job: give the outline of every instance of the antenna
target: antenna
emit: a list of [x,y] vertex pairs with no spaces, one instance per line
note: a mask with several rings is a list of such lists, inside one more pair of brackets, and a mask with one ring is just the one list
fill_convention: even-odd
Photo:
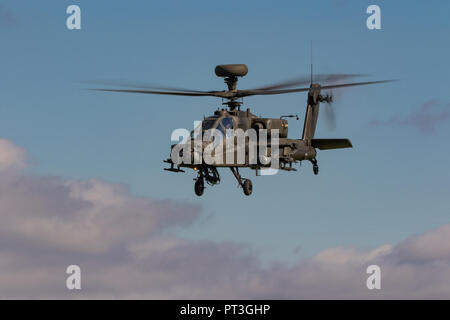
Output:
[[312,39],[310,42],[310,63],[311,61],[310,66],[310,80],[312,85],[313,82],[313,54],[312,43]]

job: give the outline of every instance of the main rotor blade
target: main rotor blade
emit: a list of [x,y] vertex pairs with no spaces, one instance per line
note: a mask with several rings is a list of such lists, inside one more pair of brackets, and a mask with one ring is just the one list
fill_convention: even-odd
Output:
[[383,83],[394,82],[398,80],[379,80],[377,81],[359,82],[343,84],[338,84],[323,86],[321,86],[321,89],[330,89],[347,87],[354,86],[368,85],[375,84],[379,84]]
[[[309,86],[304,88],[283,89],[281,90],[237,90],[235,97],[242,97],[256,95],[271,95],[291,93],[308,91],[310,90]],[[340,84],[324,86],[321,86],[320,89],[328,89],[348,87],[353,86],[357,86],[375,84],[391,82],[396,80],[381,80],[379,81],[358,82],[352,83]]]
[[[264,90],[260,89],[248,90],[224,91],[175,91],[158,90],[136,89],[115,89],[93,88],[88,90],[98,91],[131,93],[148,94],[173,95],[184,96],[208,96],[226,98],[230,99],[243,97],[257,95],[271,95],[301,92],[305,92],[310,90],[309,86],[302,88],[283,89],[275,90]],[[323,86],[319,88],[324,89],[341,88],[345,87],[366,85],[391,82],[396,80],[382,80],[380,81],[356,82],[354,83],[338,84]]]
[[205,96],[222,97],[226,98],[227,96],[225,92],[216,91],[215,93],[214,91],[208,92],[193,92],[171,91],[167,91],[149,90],[127,89],[111,89],[95,88],[92,88],[87,90],[95,91],[116,92],[129,93],[152,94],[168,95],[189,96]]
[[176,87],[164,86],[155,85],[151,85],[147,83],[139,82],[133,82],[118,80],[111,80],[101,81],[91,80],[89,81],[82,81],[82,83],[96,84],[98,85],[115,86],[133,88],[140,89],[144,89],[162,91],[183,92],[200,93],[204,93],[205,91],[194,90]]
[[[269,85],[252,89],[253,90],[272,90],[276,89],[287,88],[295,86],[304,85],[310,84],[310,76],[304,76],[285,81],[276,83]],[[359,77],[368,76],[367,74],[318,74],[313,76],[313,82],[317,83],[318,82],[335,82],[343,80],[347,80],[353,78]]]

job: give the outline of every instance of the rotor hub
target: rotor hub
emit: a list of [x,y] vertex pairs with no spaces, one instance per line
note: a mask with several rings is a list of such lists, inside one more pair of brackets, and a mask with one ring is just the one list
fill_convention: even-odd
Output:
[[[225,64],[223,65],[217,65],[215,69],[215,74],[219,77],[223,77],[228,89],[228,92],[236,92],[237,88],[238,77],[244,77],[248,72],[248,67],[244,64]],[[226,104],[230,110],[240,109],[241,101],[237,101],[235,97],[225,98],[228,100],[222,104]]]

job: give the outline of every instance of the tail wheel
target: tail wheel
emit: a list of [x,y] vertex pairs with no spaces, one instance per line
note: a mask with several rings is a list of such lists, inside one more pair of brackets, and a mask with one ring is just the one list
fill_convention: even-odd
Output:
[[318,175],[319,171],[319,169],[318,165],[314,165],[313,167],[313,171],[315,175]]
[[202,196],[204,192],[205,186],[204,188],[204,183],[203,179],[199,178],[198,178],[195,183],[194,188],[195,194],[198,196]]
[[252,184],[251,180],[247,179],[244,180],[246,181],[244,181],[242,186],[243,188],[244,194],[248,196],[252,194]]

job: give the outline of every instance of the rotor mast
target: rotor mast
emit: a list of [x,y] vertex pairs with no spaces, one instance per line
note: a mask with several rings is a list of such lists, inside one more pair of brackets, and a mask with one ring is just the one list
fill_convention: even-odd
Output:
[[[229,93],[230,92],[236,92],[237,88],[237,84],[238,80],[237,76],[229,76],[224,79],[224,81],[227,85]],[[232,111],[236,109],[240,110],[241,101],[237,101],[237,97],[230,97],[232,98],[227,98],[227,101],[222,103],[227,105],[230,111]]]
[[[244,64],[228,64],[226,65],[220,65],[216,66],[215,71],[216,76],[223,77],[226,84],[228,88],[228,93],[234,93],[237,91],[237,87],[238,77],[244,77],[248,72],[248,67]],[[233,96],[225,99],[229,100],[222,104],[226,104],[231,111],[236,109],[240,110],[241,101],[237,101],[237,97]]]

